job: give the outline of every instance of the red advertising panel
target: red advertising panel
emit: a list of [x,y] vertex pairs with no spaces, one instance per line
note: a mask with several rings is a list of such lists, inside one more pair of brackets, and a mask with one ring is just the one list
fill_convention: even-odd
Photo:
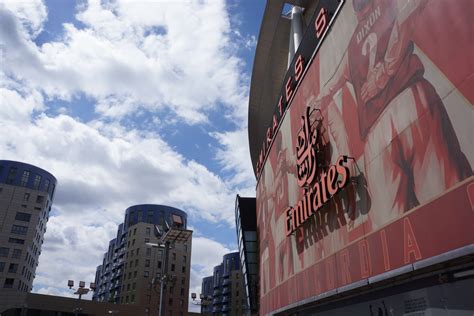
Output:
[[292,98],[273,132],[266,159],[260,161],[257,191],[257,220],[260,248],[260,311],[262,315],[307,298],[458,248],[474,243],[474,184],[472,167],[474,163],[473,128],[474,108],[471,28],[472,1],[468,0],[449,1],[367,0],[353,0],[345,3],[315,57],[307,62],[305,71],[294,88]]

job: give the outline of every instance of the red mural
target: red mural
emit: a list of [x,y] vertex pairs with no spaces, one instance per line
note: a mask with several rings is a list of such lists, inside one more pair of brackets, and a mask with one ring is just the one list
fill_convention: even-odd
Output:
[[[469,38],[471,1],[353,0],[346,3],[317,55],[312,61],[280,125],[257,186],[257,210],[260,246],[260,296],[261,313],[265,314],[292,303],[474,242],[472,230],[474,198],[472,120],[474,116],[472,87],[473,73],[470,53],[473,45]],[[287,215],[298,214],[297,206],[308,198],[307,178],[319,184],[333,167],[338,165],[341,156],[350,157],[349,185],[333,193],[323,206],[303,211],[304,220],[295,225]],[[301,130],[309,113],[319,114],[318,136],[307,129],[304,136]],[[308,155],[313,156],[319,172],[313,171]],[[314,151],[302,146],[303,141],[313,142]],[[348,34],[346,40],[334,38],[338,34]],[[308,172],[300,172],[303,164]],[[334,55],[340,58],[334,63]]]

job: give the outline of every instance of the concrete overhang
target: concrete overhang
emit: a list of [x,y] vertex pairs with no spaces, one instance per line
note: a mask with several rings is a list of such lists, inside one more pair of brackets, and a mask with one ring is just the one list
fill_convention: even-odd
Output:
[[291,22],[288,18],[282,16],[282,11],[285,3],[299,6],[305,8],[304,17],[306,25],[313,14],[318,1],[311,0],[271,0],[267,2],[259,34],[253,66],[250,89],[249,100],[248,127],[248,132],[250,151],[253,168],[255,173],[256,162],[266,134],[266,130],[270,125],[272,116],[277,104],[277,100],[287,68],[290,30]]

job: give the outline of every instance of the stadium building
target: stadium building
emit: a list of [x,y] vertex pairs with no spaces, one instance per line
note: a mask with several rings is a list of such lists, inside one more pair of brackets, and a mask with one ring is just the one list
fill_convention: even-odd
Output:
[[249,137],[251,157],[257,181],[256,198],[256,214],[259,260],[258,309],[260,315],[432,315],[448,310],[458,316],[474,312],[474,302],[471,298],[474,285],[474,188],[472,167],[474,163],[472,36],[472,1],[398,0],[323,0],[291,1],[273,0],[267,2],[256,50],[250,90],[249,111]]

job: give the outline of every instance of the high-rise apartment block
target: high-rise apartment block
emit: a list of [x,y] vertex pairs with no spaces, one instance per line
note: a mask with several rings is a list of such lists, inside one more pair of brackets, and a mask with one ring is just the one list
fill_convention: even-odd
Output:
[[35,166],[15,161],[0,160],[0,287],[4,295],[14,295],[14,291],[31,292],[40,253],[47,224],[57,181],[55,177],[48,172]]
[[189,284],[191,252],[191,236],[186,240],[172,242],[167,258],[165,248],[159,247],[159,240],[155,233],[155,226],[164,231],[169,228],[186,231],[187,223],[187,214],[180,210],[169,206],[144,204],[132,206],[126,210],[124,222],[118,226],[117,236],[109,242],[109,247],[104,256],[102,265],[97,267],[95,282],[98,290],[94,293],[93,300],[104,301],[122,304],[135,304],[143,307],[145,315],[156,315],[160,305],[160,285],[165,274],[171,277],[163,288],[163,309],[167,315],[186,315],[188,308]]
[[235,316],[245,315],[246,306],[245,291],[243,286],[242,273],[241,275],[239,252],[234,252],[224,255],[222,263],[214,268],[213,276],[204,278],[202,284],[201,294],[205,294],[206,298],[209,294],[209,285],[212,277],[213,291],[211,304],[202,306],[202,313],[210,315]]

